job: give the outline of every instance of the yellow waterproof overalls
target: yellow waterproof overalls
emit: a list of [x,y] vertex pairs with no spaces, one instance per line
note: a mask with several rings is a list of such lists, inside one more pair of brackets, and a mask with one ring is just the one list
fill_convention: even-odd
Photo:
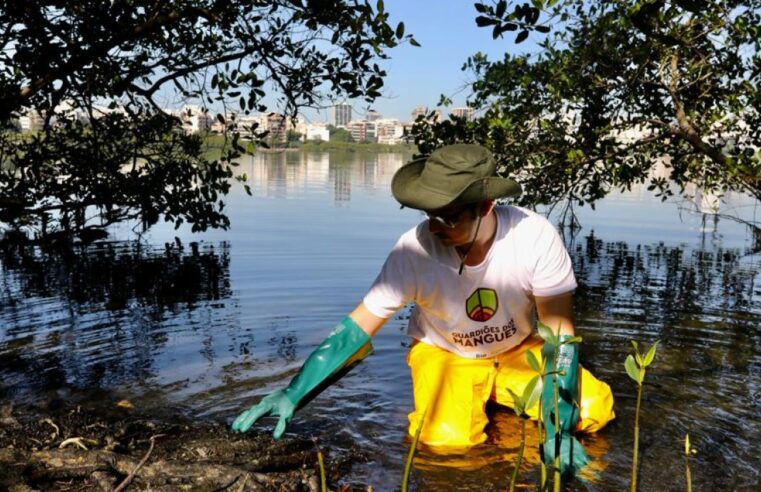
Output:
[[[437,347],[418,341],[410,350],[407,359],[412,374],[415,410],[409,414],[409,435],[414,436],[424,412],[425,416],[419,442],[436,447],[465,448],[483,443],[487,437],[483,429],[487,426],[486,404],[489,399],[512,409],[513,401],[508,389],[518,395],[522,394],[525,387],[537,373],[528,365],[526,351],[531,350],[540,361],[543,341],[537,336],[530,336],[516,347],[493,358],[479,359],[467,359]],[[596,432],[614,418],[613,397],[609,385],[597,379],[586,369],[580,368],[580,418],[577,425],[577,432]],[[534,421],[538,418],[539,404],[526,411]]]

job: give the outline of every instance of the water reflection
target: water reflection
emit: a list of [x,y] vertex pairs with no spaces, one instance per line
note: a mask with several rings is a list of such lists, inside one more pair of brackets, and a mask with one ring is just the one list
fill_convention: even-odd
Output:
[[[190,244],[187,250],[179,243],[156,250],[134,243],[109,243],[50,253],[31,247],[7,247],[2,250],[0,354],[0,397],[23,401],[40,399],[41,393],[137,385],[167,369],[159,361],[167,346],[177,347],[170,341],[178,336],[177,331],[191,330],[208,315],[209,309],[225,309],[225,301],[231,294],[229,279],[229,250],[227,245],[199,247],[197,243]],[[201,342],[203,356],[210,360],[215,358],[207,333]],[[187,324],[178,326],[181,319]]]
[[[140,396],[151,390],[163,403],[200,417],[225,420],[290,379],[311,350],[360,299],[399,235],[421,219],[417,211],[401,210],[388,193],[392,175],[408,157],[394,154],[343,155],[285,153],[251,157],[239,169],[250,177],[254,198],[237,191],[227,198],[233,229],[197,235],[158,226],[147,236],[155,248],[110,244],[60,258],[30,250],[3,255],[0,276],[0,398],[24,401],[92,388],[116,389],[143,405]],[[750,243],[745,229],[717,217],[704,224],[700,215],[681,215],[673,205],[659,203],[643,189],[609,197],[595,211],[579,210],[583,231],[566,239],[580,285],[576,304],[584,363],[614,388],[619,419],[598,435],[586,438],[600,472],[600,481],[575,484],[578,490],[624,490],[628,488],[635,387],[622,370],[631,338],[646,344],[661,340],[660,352],[649,374],[642,417],[641,448],[641,490],[683,490],[682,440],[687,431],[699,452],[692,463],[696,490],[758,490],[761,483],[754,452],[761,437],[758,420],[761,409],[761,317],[760,254],[749,254]],[[319,436],[324,449],[362,449],[368,463],[356,465],[349,479],[373,484],[378,492],[398,488],[406,449],[406,417],[412,402],[406,358],[405,313],[401,313],[375,338],[375,354],[302,410],[289,428],[294,434]],[[508,412],[496,408],[489,444],[457,459],[490,464],[468,471],[422,461],[412,477],[419,490],[498,490],[506,486],[519,422]],[[537,480],[535,456],[526,460],[522,482],[533,489]],[[176,248],[175,234],[184,242],[205,240],[197,247]],[[257,430],[271,431],[272,421],[265,421]]]
[[352,199],[352,187],[361,187],[367,190],[385,190],[396,169],[404,163],[408,156],[403,154],[341,153],[330,154],[324,153],[281,152],[270,154],[259,154],[248,157],[248,163],[241,167],[251,179],[252,189],[257,196],[272,198],[291,199],[301,197],[310,189],[331,192],[334,207],[348,206]]

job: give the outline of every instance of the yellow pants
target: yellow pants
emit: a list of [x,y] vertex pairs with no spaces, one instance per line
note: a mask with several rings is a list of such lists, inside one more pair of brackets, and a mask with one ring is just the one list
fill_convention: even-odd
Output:
[[[485,410],[487,401],[492,400],[502,405],[513,408],[513,401],[508,389],[521,396],[526,385],[537,373],[527,364],[526,351],[531,350],[541,362],[542,339],[530,337],[519,346],[494,358],[476,360],[463,358],[445,350],[420,342],[415,344],[408,354],[407,361],[411,369],[413,385],[415,410],[409,414],[409,434],[413,436],[425,411],[425,418],[419,441],[430,446],[457,447],[469,447],[485,442],[487,435],[483,432],[488,422]],[[582,367],[580,373],[580,417],[576,430],[582,432],[596,432],[614,418],[612,393],[609,386],[596,378]],[[538,417],[539,405],[537,404],[526,412],[535,421]]]

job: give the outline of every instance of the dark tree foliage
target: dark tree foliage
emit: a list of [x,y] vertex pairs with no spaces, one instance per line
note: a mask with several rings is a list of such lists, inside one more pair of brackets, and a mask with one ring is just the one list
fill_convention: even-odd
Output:
[[[0,135],[0,221],[23,233],[33,232],[37,237],[98,238],[107,224],[128,220],[150,226],[162,218],[177,225],[190,222],[194,231],[228,226],[223,197],[229,190],[235,159],[245,149],[238,142],[239,133],[264,138],[255,126],[240,129],[241,115],[277,109],[293,117],[300,108],[318,106],[328,95],[371,100],[379,96],[385,73],[375,62],[400,42],[418,43],[404,32],[404,25],[390,26],[381,0],[374,6],[362,0],[119,0],[108,1],[4,0],[0,4],[0,121],[5,126]],[[162,102],[171,93],[202,106],[214,108],[215,118],[229,129],[213,160],[201,136],[184,134],[179,118],[162,110]],[[19,117],[33,115],[43,118],[37,133],[17,133]],[[277,96],[276,109],[264,105],[265,90]]]
[[[613,189],[626,189],[637,183],[647,183],[665,199],[676,192],[683,193],[688,182],[718,194],[734,189],[761,200],[761,93],[758,88],[761,70],[761,1],[719,1],[655,0],[591,2],[584,0],[513,2],[502,0],[476,3],[478,25],[492,29],[495,39],[515,30],[515,43],[521,43],[533,33],[539,47],[524,55],[505,54],[502,60],[492,61],[480,53],[470,57],[462,68],[475,75],[469,104],[479,111],[475,121],[452,120],[433,125],[420,118],[413,132],[423,154],[452,141],[482,142],[497,154],[503,171],[518,178],[524,186],[522,204],[557,203],[563,199],[575,204],[593,204]],[[664,165],[667,173],[653,173],[657,165]]]

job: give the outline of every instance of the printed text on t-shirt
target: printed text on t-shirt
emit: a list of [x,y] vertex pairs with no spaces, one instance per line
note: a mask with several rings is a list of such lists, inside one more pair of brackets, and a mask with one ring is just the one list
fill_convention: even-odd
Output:
[[490,344],[503,341],[512,336],[518,331],[513,318],[508,323],[502,326],[485,325],[481,328],[472,331],[462,332],[451,332],[453,342],[464,347],[475,347],[482,345]]

